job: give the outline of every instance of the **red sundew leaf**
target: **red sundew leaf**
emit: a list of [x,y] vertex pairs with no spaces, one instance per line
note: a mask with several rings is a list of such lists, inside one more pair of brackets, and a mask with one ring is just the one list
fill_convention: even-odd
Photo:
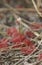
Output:
[[0,48],[5,48],[9,46],[6,44],[0,43]]
[[31,47],[30,48],[34,50],[36,48],[34,44],[29,46]]
[[18,32],[16,32],[12,34],[12,37],[16,37],[21,33]]
[[8,41],[8,39],[3,38],[2,40],[1,38],[0,47],[0,48],[4,48],[8,47],[8,43],[7,45]]
[[21,47],[21,52],[24,54],[30,55],[29,54],[34,50],[29,47],[23,47],[22,49]]
[[39,54],[38,56],[38,60],[42,60],[42,54]]
[[5,38],[4,38],[0,40],[2,42],[6,40]]
[[6,44],[7,43],[8,43],[9,40],[7,39],[4,41],[2,42]]
[[25,44],[21,42],[18,42],[20,43],[16,43],[15,46],[14,44],[12,48],[18,48],[23,46]]
[[22,42],[25,38],[25,35],[21,34],[20,33],[20,38]]
[[0,44],[8,44],[6,43],[10,40],[4,38],[2,39],[0,39]]
[[28,39],[24,39],[23,43],[24,41],[24,45],[25,44],[28,46],[32,46],[34,44]]
[[37,35],[35,35],[30,31],[26,31],[26,35],[31,38],[33,38]]
[[10,37],[13,33],[18,32],[17,30],[18,29],[11,27],[13,28],[9,28],[7,29],[7,33]]
[[21,34],[11,40],[11,42],[15,43],[22,42],[25,38],[25,36]]
[[10,31],[10,28],[9,30],[8,28],[7,33],[10,37],[12,34]]
[[31,45],[28,45],[24,47],[21,48],[22,53],[25,54],[29,54],[34,51],[35,47],[36,48],[34,44],[29,44]]
[[12,39],[13,44],[14,43],[21,42],[21,40],[19,36],[17,37]]

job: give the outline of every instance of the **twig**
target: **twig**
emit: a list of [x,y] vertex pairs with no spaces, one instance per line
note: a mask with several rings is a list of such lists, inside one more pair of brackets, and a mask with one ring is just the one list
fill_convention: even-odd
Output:
[[36,11],[41,18],[42,16],[42,15],[39,11],[36,5],[34,0],[32,0],[32,2],[34,6]]

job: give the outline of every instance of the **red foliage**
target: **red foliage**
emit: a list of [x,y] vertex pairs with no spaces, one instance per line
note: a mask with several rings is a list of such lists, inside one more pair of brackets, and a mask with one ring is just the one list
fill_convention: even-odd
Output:
[[30,31],[26,31],[26,35],[31,38],[33,38],[37,35],[35,35]]

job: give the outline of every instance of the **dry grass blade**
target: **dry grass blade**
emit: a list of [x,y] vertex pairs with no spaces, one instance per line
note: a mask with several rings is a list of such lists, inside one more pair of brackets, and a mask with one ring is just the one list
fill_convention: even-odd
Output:
[[42,16],[42,15],[39,11],[36,5],[34,0],[32,0],[32,2],[34,6],[36,11],[41,18]]

